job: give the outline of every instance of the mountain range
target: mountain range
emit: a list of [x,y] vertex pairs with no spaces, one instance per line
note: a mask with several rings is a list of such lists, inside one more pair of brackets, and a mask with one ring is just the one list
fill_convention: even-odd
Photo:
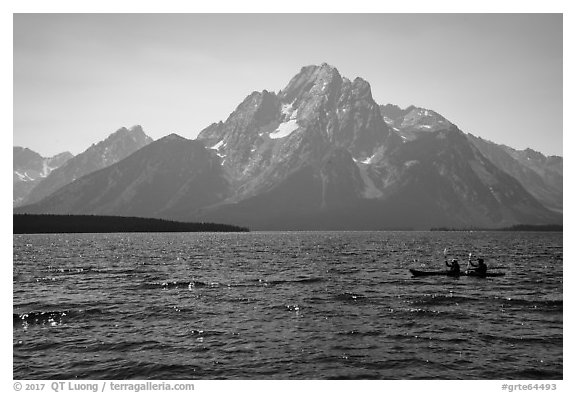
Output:
[[16,146],[13,149],[13,205],[17,206],[21,204],[29,193],[45,178],[54,170],[66,163],[73,155],[69,152],[61,153],[49,158],[43,157],[39,154],[27,148]]
[[[194,221],[208,221],[240,225],[263,230],[330,230],[425,229],[439,226],[462,227],[499,227],[517,224],[562,223],[562,157],[545,156],[532,150],[519,151],[464,133],[456,125],[432,110],[411,106],[404,109],[394,105],[378,105],[373,99],[370,84],[361,78],[349,79],[340,75],[337,69],[325,63],[319,66],[305,66],[280,92],[256,91],[247,96],[225,121],[215,122],[200,132],[194,141],[173,134],[152,142],[139,127],[123,131],[120,141],[103,141],[70,160],[39,183],[15,212],[139,216]],[[101,159],[117,146],[125,146],[125,135],[133,133],[138,142],[107,160]]]
[[[111,165],[123,159],[151,142],[151,138],[145,134],[141,126],[134,126],[129,129],[122,127],[110,135],[104,140],[96,144],[91,145],[88,149],[74,157],[69,153],[68,160],[56,167],[44,177],[32,188],[23,196],[17,205],[25,205],[37,202],[50,195],[62,187],[84,176]],[[16,169],[16,160],[14,166]]]

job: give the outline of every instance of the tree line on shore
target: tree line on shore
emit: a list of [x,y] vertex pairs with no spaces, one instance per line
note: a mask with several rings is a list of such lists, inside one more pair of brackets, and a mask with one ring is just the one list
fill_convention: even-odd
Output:
[[13,234],[53,233],[105,233],[128,232],[249,232],[248,228],[238,226],[214,223],[182,222],[159,219],[138,217],[82,215],[22,214],[13,214]]

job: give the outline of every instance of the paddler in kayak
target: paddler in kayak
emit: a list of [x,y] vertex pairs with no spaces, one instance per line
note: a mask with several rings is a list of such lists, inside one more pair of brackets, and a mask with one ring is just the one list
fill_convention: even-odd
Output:
[[478,264],[474,264],[474,262],[470,261],[470,265],[475,268],[470,270],[474,272],[478,275],[481,276],[486,276],[488,266],[484,263],[484,258],[478,258],[477,260]]
[[445,263],[450,269],[449,273],[451,274],[449,275],[453,275],[457,276],[460,275],[460,266],[457,260],[458,259],[451,259],[453,260],[449,263],[446,259]]

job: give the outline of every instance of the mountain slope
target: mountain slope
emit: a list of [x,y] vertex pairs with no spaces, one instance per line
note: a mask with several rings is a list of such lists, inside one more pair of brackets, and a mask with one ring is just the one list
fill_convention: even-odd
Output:
[[[486,227],[507,226],[519,222],[545,223],[556,222],[562,218],[547,210],[521,186],[519,182],[495,166],[472,145],[461,131],[454,127],[448,130],[427,133],[407,142],[385,155],[375,155],[372,160],[354,161],[348,151],[339,152],[339,162],[331,167],[310,165],[300,170],[269,191],[233,204],[227,204],[205,211],[201,219],[226,223],[242,223],[256,229],[277,230],[281,229],[366,230],[391,229],[426,229],[437,226],[464,227]],[[331,173],[330,182],[325,182],[327,172]],[[324,163],[332,163],[335,158],[327,158]]]
[[97,144],[94,144],[82,153],[67,161],[66,164],[53,171],[34,188],[24,200],[22,204],[29,204],[34,203],[48,196],[60,188],[85,175],[115,163],[126,157],[151,142],[153,140],[145,134],[140,126],[135,126],[129,129],[121,128]]
[[[513,178],[494,165],[473,146],[456,126],[434,111],[413,106],[403,109],[393,105],[379,106],[372,99],[369,85],[359,77],[352,82],[340,76],[335,68],[324,65],[304,67],[277,95],[267,92],[251,94],[225,122],[215,123],[202,132],[198,138],[214,148],[235,173],[243,173],[238,190],[250,189],[251,193],[241,193],[230,203],[205,210],[203,218],[230,223],[241,223],[264,229],[340,228],[342,219],[351,228],[373,229],[414,227],[423,228],[440,225],[459,226],[504,226],[522,222],[546,223],[559,221],[559,216],[547,210]],[[340,192],[330,193],[323,182],[322,165],[327,155],[337,147],[347,152],[355,169],[342,165],[332,178],[346,179],[348,195],[336,210],[323,202],[321,195],[329,195],[337,202]],[[257,119],[251,113],[267,114],[258,119],[230,125],[230,119]],[[229,160],[231,156],[245,160]],[[267,110],[258,112],[257,107]]]
[[[446,224],[458,226],[506,226],[518,222],[546,223],[554,221],[555,217],[524,189],[518,181],[498,168],[475,148],[458,128],[453,126],[448,129],[426,133],[407,143],[383,161],[387,168],[396,168],[395,178],[388,180],[387,192],[403,201],[410,199],[419,201],[420,206],[434,202],[435,210],[445,215]],[[406,211],[407,216],[411,213]]]
[[425,108],[416,107],[412,105],[404,109],[392,104],[380,105],[380,112],[385,122],[405,140],[414,140],[422,133],[449,129],[453,124],[445,118],[436,112]]
[[392,132],[382,119],[378,106],[372,98],[369,84],[359,77],[352,81],[341,77],[336,69],[326,64],[305,67],[277,94],[266,91],[251,93],[224,122],[214,123],[199,134],[198,139],[203,141],[207,147],[214,149],[222,159],[225,170],[230,174],[235,190],[234,202],[269,191],[294,173],[309,165],[319,166],[326,155],[338,147],[347,150],[352,156],[364,159],[378,149],[389,150],[402,143],[400,138]]
[[38,203],[16,209],[16,213],[90,214],[172,218],[190,217],[197,208],[222,200],[228,194],[228,185],[216,155],[204,148],[200,142],[188,140],[173,134],[147,145],[122,161],[85,176],[60,189]]
[[504,145],[498,145],[494,143],[472,135],[468,134],[469,140],[491,161],[501,169],[519,181],[526,190],[545,206],[550,209],[561,212],[563,208],[563,182],[562,157],[553,156],[547,157],[530,149],[519,151]]
[[[391,105],[380,106],[373,100],[370,84],[359,77],[351,80],[341,76],[333,66],[305,66],[277,93],[265,90],[249,94],[225,121],[214,123],[200,132],[195,142],[172,135],[150,144],[116,164],[79,179],[27,209],[32,212],[135,215],[192,221],[201,220],[248,226],[252,229],[426,229],[437,226],[468,227],[497,227],[523,223],[536,224],[560,223],[563,216],[547,209],[512,176],[490,160],[460,129],[436,112],[412,106],[404,109]],[[561,163],[550,162],[549,167],[561,174]]]
[[52,157],[46,158],[35,152],[29,149],[17,146],[13,148],[13,206],[19,206],[32,190],[35,187],[54,170],[66,163],[73,155],[69,152],[60,153]]

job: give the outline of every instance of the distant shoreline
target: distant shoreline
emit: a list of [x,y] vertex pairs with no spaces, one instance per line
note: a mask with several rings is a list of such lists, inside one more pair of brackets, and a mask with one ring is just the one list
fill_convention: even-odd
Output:
[[535,225],[521,224],[519,225],[514,225],[510,227],[498,228],[447,228],[443,227],[435,228],[431,228],[430,231],[458,231],[462,232],[475,231],[506,231],[529,232],[563,232],[563,225],[552,224],[546,225]]
[[[234,225],[214,223],[192,222],[183,222],[152,218],[113,216],[87,215],[30,214],[13,214],[13,234],[45,234],[68,233],[129,233],[134,232],[138,233],[189,232],[251,232],[248,228]],[[504,232],[508,231],[527,232],[563,232],[563,225],[552,224],[548,225],[531,225],[523,224],[500,228],[461,228],[439,227],[429,228],[430,232],[484,232],[497,231]],[[414,231],[414,229],[407,228],[400,231]]]
[[13,234],[88,233],[118,233],[139,232],[143,233],[150,232],[249,232],[248,228],[230,225],[214,223],[201,223],[172,221],[160,219],[135,217],[84,215],[29,214],[13,214]]

